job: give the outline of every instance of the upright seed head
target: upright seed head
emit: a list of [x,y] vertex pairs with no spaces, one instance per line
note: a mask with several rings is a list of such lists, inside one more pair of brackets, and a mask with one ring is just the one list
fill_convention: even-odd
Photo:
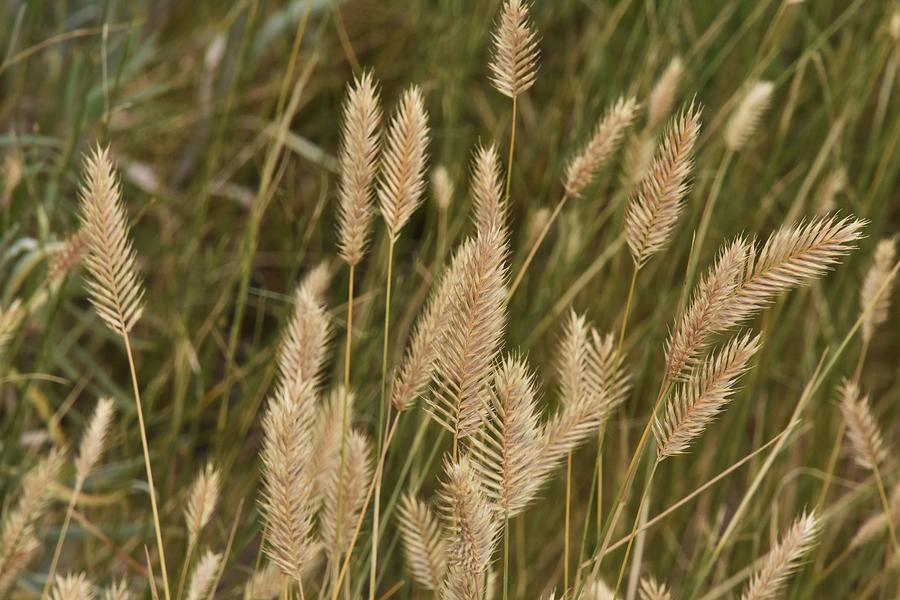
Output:
[[491,73],[491,82],[498,91],[511,98],[515,98],[526,91],[534,84],[537,69],[538,53],[536,36],[529,22],[528,5],[522,0],[507,0],[502,9],[493,33],[493,54],[489,65]]
[[769,107],[774,89],[774,83],[767,81],[757,81],[750,85],[727,124],[725,131],[725,142],[728,149],[734,152],[741,150],[755,131],[763,114]]
[[114,414],[114,404],[110,398],[102,398],[98,402],[88,427],[82,437],[78,456],[75,461],[76,479],[78,489],[82,485],[90,473],[98,463],[105,449],[108,433]]
[[185,517],[190,545],[196,545],[202,530],[210,520],[218,500],[220,483],[219,473],[210,462],[200,471],[193,482],[189,493],[185,510]]
[[647,130],[653,130],[667,118],[671,111],[677,94],[684,68],[680,57],[676,56],[670,62],[654,86],[647,100]]
[[446,167],[443,165],[438,165],[433,169],[431,180],[432,194],[439,210],[444,212],[448,209],[454,194],[454,186]]
[[869,470],[875,470],[888,456],[882,434],[874,417],[871,412],[867,396],[862,396],[857,383],[850,381],[844,381],[839,390],[840,400],[840,408],[847,426],[847,436],[850,443],[854,458],[858,465]]
[[889,311],[891,290],[895,276],[893,269],[896,258],[896,241],[892,238],[880,241],[876,247],[873,263],[866,275],[860,294],[860,302],[863,319],[861,329],[863,339],[866,344],[870,342],[877,327],[887,320]]
[[766,556],[762,566],[755,571],[741,600],[773,600],[780,597],[788,578],[798,569],[803,559],[815,546],[822,525],[814,511],[800,516]]

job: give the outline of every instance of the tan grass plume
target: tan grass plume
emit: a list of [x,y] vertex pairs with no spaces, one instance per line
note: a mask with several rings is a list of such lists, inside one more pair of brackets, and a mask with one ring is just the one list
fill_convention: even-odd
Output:
[[194,567],[186,596],[187,600],[203,600],[209,597],[213,597],[215,590],[210,589],[215,579],[222,560],[222,554],[207,551]]
[[62,576],[57,576],[50,596],[52,600],[93,600],[94,596],[94,591],[92,583],[88,580],[86,575],[81,573]]
[[389,126],[382,161],[380,185],[378,189],[378,196],[381,212],[392,240],[396,240],[401,230],[421,202],[425,184],[425,178],[429,132],[424,102],[420,89],[416,86],[412,86],[403,93]]
[[773,83],[768,81],[757,81],[749,85],[737,107],[727,123],[724,134],[726,147],[733,152],[741,151],[758,127],[760,119],[769,106],[774,89]]
[[135,597],[128,587],[126,581],[122,579],[105,588],[102,595],[102,600],[133,600]]
[[847,380],[842,383],[839,392],[840,399],[839,405],[847,427],[847,435],[853,454],[854,460],[864,469],[875,470],[887,457],[887,450],[884,443],[882,434],[870,408],[867,396],[862,396],[859,387],[855,382]]
[[105,450],[109,430],[114,414],[114,402],[109,398],[102,398],[98,402],[87,428],[82,436],[77,457],[74,462],[76,474],[76,488],[80,489],[84,482],[99,462]]
[[201,532],[210,520],[218,502],[220,490],[220,478],[218,470],[209,462],[196,476],[188,493],[185,510],[185,520],[188,533],[189,546],[196,546]]
[[673,57],[655,84],[647,99],[647,121],[646,128],[652,131],[668,117],[673,107],[678,91],[679,86],[684,69],[684,65],[679,56]]
[[665,583],[661,583],[651,576],[651,577],[640,578],[639,595],[640,600],[672,600],[672,595]]
[[642,267],[651,256],[660,251],[669,243],[673,229],[682,211],[682,202],[689,189],[688,177],[693,167],[694,146],[700,129],[700,108],[692,104],[673,120],[646,175],[629,201],[625,219],[625,229],[626,237],[636,268]]
[[494,228],[504,229],[506,225],[506,208],[503,196],[504,192],[499,163],[499,157],[495,144],[487,146],[478,146],[475,152],[472,169],[471,184],[474,209],[474,218],[478,231],[488,231]]
[[438,590],[447,571],[447,549],[441,534],[440,524],[428,505],[417,499],[414,495],[406,493],[401,500],[398,511],[398,521],[403,543],[406,562],[417,584],[425,589],[433,591]]
[[515,98],[529,89],[535,82],[538,58],[538,52],[536,35],[529,21],[528,6],[523,0],[507,0],[502,8],[493,33],[493,52],[489,66],[491,73],[490,79],[495,88],[503,94],[511,98]]
[[432,171],[431,181],[432,195],[437,206],[440,211],[447,211],[452,201],[455,191],[454,185],[445,165],[437,165]]
[[86,160],[84,170],[85,182],[80,192],[80,210],[87,251],[83,259],[89,275],[86,283],[91,302],[101,319],[115,332],[124,335],[128,333],[141,316],[143,308],[143,286],[136,267],[136,254],[128,237],[128,226],[120,188],[108,150],[98,146]]
[[301,284],[294,293],[294,312],[283,334],[278,356],[278,364],[282,383],[293,387],[300,386],[308,382],[314,387],[318,386],[320,373],[327,353],[330,330],[330,324],[324,307],[309,288]]
[[372,219],[374,212],[372,187],[376,172],[381,114],[379,94],[371,72],[365,72],[349,87],[343,110],[342,143],[339,154],[341,178],[338,215],[339,245],[341,258],[350,265],[357,265],[365,253]]
[[[338,467],[332,470],[325,491],[319,531],[321,539],[327,553],[334,560],[348,549],[353,532],[351,527],[345,526],[338,529],[338,519],[343,524],[356,523],[366,498],[366,493],[372,477],[371,450],[369,440],[363,433],[354,430],[348,435],[345,449],[346,455],[343,474]],[[339,492],[341,483],[344,491]],[[340,539],[336,538],[340,530]],[[338,555],[332,556],[335,551]]]
[[788,530],[766,556],[764,564],[755,571],[741,600],[773,600],[780,596],[788,579],[799,567],[803,559],[812,549],[816,543],[821,526],[816,513],[812,512],[798,517]]
[[893,268],[896,258],[896,241],[892,238],[882,240],[877,244],[874,256],[874,262],[866,274],[860,294],[860,301],[863,318],[861,329],[862,337],[865,344],[869,343],[877,327],[887,321],[890,304],[890,295],[894,279]]

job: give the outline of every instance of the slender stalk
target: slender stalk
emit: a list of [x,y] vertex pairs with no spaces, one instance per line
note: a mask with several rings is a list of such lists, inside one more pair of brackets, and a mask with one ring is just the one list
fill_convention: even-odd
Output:
[[510,196],[512,167],[515,147],[517,112],[517,96],[513,96],[512,101],[511,131],[510,136],[510,141],[508,155],[508,160],[505,189],[505,198],[508,203]]
[[[388,353],[393,261],[394,247],[394,241],[391,237],[388,247],[387,272],[384,321],[382,376],[377,435],[377,452],[380,453],[382,446],[384,431]],[[375,494],[373,510],[373,530],[371,542],[371,550],[369,600],[375,600],[378,549],[380,505],[381,479],[380,472],[376,474],[375,487]]]
[[345,462],[345,454],[346,440],[349,426],[348,399],[350,380],[351,353],[352,347],[353,307],[355,265],[350,265],[348,277],[348,300],[344,368],[344,391],[342,413],[341,443],[339,453],[339,461],[336,522],[335,535],[335,550],[334,555],[336,559],[332,567],[332,577],[334,584],[333,594],[336,599],[340,585],[337,569],[337,564],[340,559],[339,544],[342,528],[343,478]]
[[570,197],[565,192],[556,205],[550,217],[544,225],[539,234],[535,242],[530,249],[522,266],[521,266],[514,279],[507,296],[507,302],[510,300],[521,283],[527,270],[534,258],[538,250],[558,216]]
[[195,547],[192,539],[189,543],[179,579],[179,584],[177,590],[176,598],[180,599],[183,598],[183,592],[186,581],[188,567],[190,563]]
[[165,556],[156,497],[155,487],[150,460],[148,444],[134,359],[128,333],[123,335],[129,365],[142,444],[143,454],[151,501],[151,506],[153,515],[156,540],[160,558],[160,568],[163,580],[164,595],[167,600],[171,598],[169,586]]
[[41,596],[41,598],[47,598],[50,587],[55,577],[56,570],[61,554],[62,549],[70,523],[72,515],[77,499],[80,494],[83,481],[77,481],[70,498],[67,508],[62,528],[54,552],[49,570]]
[[895,556],[900,556],[900,547],[895,529],[894,520],[888,499],[886,494],[879,467],[876,464],[873,470],[875,477],[876,484],[887,521],[893,549]]
[[508,514],[504,520],[504,532],[503,530],[504,546],[503,573],[503,600],[508,600],[508,586],[509,564],[509,517]]
[[644,488],[629,537],[625,552],[619,572],[613,597],[617,597],[628,562],[630,554],[639,524],[640,518],[651,489],[653,479],[659,464],[658,458],[654,458],[647,482]]
[[569,555],[570,539],[571,495],[572,463],[572,454],[570,451],[567,456],[566,477],[566,490],[564,528],[564,557],[563,561],[564,581],[564,590],[569,590]]
[[616,352],[617,358],[621,353],[627,328],[627,325],[634,294],[639,268],[634,265],[626,303],[624,311],[622,324]]

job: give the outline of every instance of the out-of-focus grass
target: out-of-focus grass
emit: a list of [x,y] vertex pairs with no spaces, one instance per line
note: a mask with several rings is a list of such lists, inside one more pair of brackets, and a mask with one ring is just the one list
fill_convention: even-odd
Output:
[[[478,140],[507,144],[510,104],[485,79],[490,30],[499,3],[461,0],[244,2],[5,2],[0,9],[0,147],[7,165],[22,165],[22,180],[3,197],[0,265],[2,302],[31,295],[43,285],[43,254],[76,228],[76,194],[81,155],[95,143],[110,144],[119,162],[142,273],[147,281],[147,313],[134,336],[171,560],[180,560],[182,496],[198,468],[210,457],[225,467],[224,495],[209,542],[222,548],[235,518],[236,536],[222,588],[237,590],[255,564],[260,533],[256,512],[258,413],[274,377],[273,355],[295,283],[322,259],[336,272],[328,296],[337,331],[342,329],[346,279],[335,256],[335,162],[342,95],[357,66],[375,69],[388,107],[410,81],[423,86],[432,125],[431,164],[446,164],[456,184],[445,240],[438,240],[438,210],[430,201],[416,214],[396,248],[392,355],[397,358],[441,256],[470,228],[467,177],[470,154]],[[900,42],[889,32],[893,3],[861,0],[691,2],[682,0],[597,2],[538,1],[531,11],[542,38],[538,84],[521,99],[512,185],[513,271],[525,258],[529,220],[558,199],[562,169],[605,106],[624,93],[644,97],[673,55],[686,62],[678,102],[694,99],[706,106],[694,188],[674,245],[641,273],[626,348],[635,390],[607,432],[603,472],[610,500],[650,408],[660,376],[665,333],[674,319],[693,231],[723,152],[722,126],[747,80],[765,78],[777,83],[773,105],[749,147],[735,157],[727,174],[700,264],[708,264],[721,240],[740,234],[765,235],[786,219],[814,214],[818,184],[834,169],[846,167],[849,187],[836,198],[839,209],[871,220],[862,248],[822,284],[790,296],[761,318],[765,349],[732,406],[684,459],[670,461],[658,473],[649,512],[654,515],[782,430],[823,351],[838,345],[858,315],[858,289],[875,241],[897,231],[900,122],[896,92]],[[126,568],[114,558],[116,549],[142,559],[142,546],[151,536],[126,367],[116,342],[93,316],[76,275],[34,312],[6,355],[1,409],[0,492],[7,498],[35,449],[22,437],[42,430],[71,443],[100,394],[115,397],[119,412],[110,455],[79,509],[107,542],[75,522],[62,566],[87,569],[100,580]],[[621,234],[621,168],[617,163],[562,214],[511,305],[506,347],[525,352],[538,371],[548,375],[562,311],[559,300]],[[816,500],[839,421],[832,392],[839,378],[853,372],[859,345],[854,339],[816,394],[799,433],[760,488],[736,540],[715,566],[711,582],[722,582],[768,548],[771,535]],[[743,468],[650,531],[642,566],[687,592],[715,535],[760,467],[761,459]],[[544,500],[513,524],[513,596],[531,598],[560,580],[562,481],[544,490]],[[385,238],[378,226],[373,251],[361,267],[352,378],[363,424],[374,428],[380,383]],[[293,73],[309,72],[275,175],[274,194],[261,219],[241,323],[234,320],[251,211],[267,149],[273,142],[275,111],[298,20],[308,18]],[[896,438],[899,341],[893,319],[876,335],[862,377],[889,438]],[[575,293],[570,304],[608,331],[617,328],[632,267],[626,252],[618,252]],[[878,549],[868,548],[846,561],[845,571],[820,582],[808,568],[792,584],[795,597],[849,597],[880,573]],[[844,546],[862,517],[879,510],[870,485],[834,508],[819,554],[831,557]],[[575,455],[575,524],[584,521],[595,446]],[[388,518],[381,589],[405,579],[392,520]],[[420,473],[438,435],[432,427],[412,467],[413,478],[432,490],[439,460]],[[856,489],[862,475],[841,461],[832,499]],[[420,417],[405,415],[395,447],[410,448]],[[387,466],[384,496],[393,493],[405,454],[399,451]],[[339,381],[340,352],[334,351],[328,384]],[[36,590],[49,552],[31,567]],[[554,403],[553,380],[545,375],[544,398]],[[368,546],[364,539],[359,548],[359,574]]]

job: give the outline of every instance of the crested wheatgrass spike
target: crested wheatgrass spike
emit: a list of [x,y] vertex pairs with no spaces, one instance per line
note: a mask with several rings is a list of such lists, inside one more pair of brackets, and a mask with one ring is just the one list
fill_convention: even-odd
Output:
[[842,166],[838,166],[826,176],[818,187],[814,195],[817,215],[823,216],[835,210],[836,206],[836,199],[838,195],[847,188],[848,180],[846,169]]
[[190,547],[196,545],[202,530],[209,522],[217,504],[219,496],[220,482],[219,473],[212,464],[208,463],[195,477],[188,495],[185,511],[185,518]]
[[79,573],[62,576],[57,576],[55,582],[51,595],[51,600],[92,600],[94,596],[93,586],[84,573]]
[[388,130],[385,148],[382,159],[382,169],[378,196],[381,212],[392,240],[396,241],[402,228],[421,202],[425,184],[425,174],[429,131],[424,103],[420,89],[416,86],[412,86],[403,93]]
[[4,597],[20,573],[34,557],[41,544],[37,538],[34,525],[44,512],[48,503],[51,484],[55,481],[64,462],[64,453],[54,449],[49,455],[38,462],[24,477],[21,485],[22,491],[14,507],[5,515],[0,532],[0,597]]
[[307,287],[300,284],[294,294],[294,312],[285,330],[278,355],[279,370],[283,384],[296,387],[308,382],[317,388],[320,374],[327,352],[330,333],[330,325],[325,308]]
[[279,569],[272,563],[267,564],[255,571],[250,580],[245,587],[244,594],[244,600],[273,600],[277,598],[282,589],[281,582],[282,575]]
[[80,191],[80,203],[82,226],[87,242],[87,250],[84,259],[88,272],[87,289],[92,303],[99,316],[112,330],[121,335],[127,334],[139,319],[143,309],[143,292],[142,283],[136,268],[136,254],[128,237],[127,221],[119,184],[107,149],[98,146],[86,160],[84,169],[85,183]]
[[305,275],[301,283],[301,287],[307,291],[321,305],[325,304],[329,286],[332,278],[332,271],[329,259],[325,259],[321,261]]
[[769,106],[774,88],[773,83],[768,81],[758,81],[751,84],[748,88],[739,104],[727,123],[724,136],[726,146],[731,152],[736,152],[742,149],[758,127],[760,119]]
[[523,359],[515,357],[505,357],[500,362],[495,373],[489,404],[489,416],[484,421],[483,435],[472,437],[471,463],[480,478],[482,489],[490,502],[497,507],[505,518],[511,518],[524,510],[534,499],[543,481],[542,473],[538,471],[543,450],[537,405],[534,377]]
[[448,311],[454,300],[454,291],[461,285],[465,271],[473,261],[477,246],[475,239],[470,238],[464,241],[457,250],[448,269],[442,276],[439,284],[433,290],[423,311],[416,320],[407,350],[400,367],[396,370],[391,387],[391,400],[394,407],[399,411],[407,410],[431,380],[434,373],[439,350],[439,342],[448,318]]
[[670,126],[647,174],[629,201],[625,221],[626,237],[636,268],[642,267],[651,256],[661,250],[669,243],[674,226],[682,211],[682,201],[689,189],[688,178],[693,166],[694,145],[698,136],[700,124],[700,108],[693,104],[675,118]]
[[558,347],[556,366],[556,372],[559,385],[559,395],[561,403],[565,406],[573,405],[586,393],[584,376],[587,370],[589,326],[585,317],[571,310],[565,323],[562,337]]
[[340,386],[330,392],[325,401],[317,405],[312,434],[312,448],[309,468],[313,478],[312,505],[314,510],[319,508],[326,490],[339,467],[343,423],[345,422],[344,411],[347,411],[346,420],[348,424],[353,422],[353,408],[355,399],[353,393]]
[[855,461],[864,469],[875,470],[888,457],[881,432],[871,412],[867,396],[862,396],[857,383],[850,381],[844,381],[839,391],[840,399],[839,405],[847,426],[847,434],[853,453]]
[[678,387],[669,401],[664,414],[654,422],[654,433],[657,443],[657,453],[659,460],[686,452],[692,441],[703,433],[709,424],[724,408],[733,393],[738,379],[749,367],[748,362],[760,347],[760,337],[747,334],[732,339],[719,353],[707,359],[703,364],[696,367],[686,382]]
[[474,218],[478,231],[488,231],[494,228],[506,229],[506,208],[503,196],[503,184],[501,177],[498,154],[495,144],[486,147],[480,146],[476,149],[472,167],[471,184],[474,208]]
[[201,558],[194,568],[188,589],[187,600],[202,600],[213,595],[214,590],[210,589],[214,581],[222,559],[222,554],[207,551]]
[[349,266],[358,264],[365,252],[374,211],[372,185],[376,174],[381,112],[378,91],[371,72],[366,72],[349,88],[343,111],[342,143],[339,155],[341,178],[338,219],[340,256]]
[[676,55],[670,62],[657,81],[647,99],[647,122],[646,129],[653,130],[668,117],[672,109],[678,90],[679,84],[684,70],[683,61]]
[[105,449],[109,430],[114,414],[114,402],[109,398],[103,398],[98,401],[88,426],[81,439],[78,455],[74,462],[76,474],[76,488],[80,488],[98,463]]
[[86,248],[87,239],[82,229],[78,229],[65,240],[61,248],[53,254],[48,267],[48,279],[53,280],[58,280],[81,261]]
[[125,580],[123,579],[112,584],[103,591],[102,600],[133,600],[134,596],[129,589]]
[[448,571],[439,597],[460,598],[482,598],[484,591],[484,582],[499,533],[499,528],[493,510],[482,489],[475,471],[467,457],[461,457],[457,463],[446,461],[444,467],[445,477],[440,492],[440,505],[446,534],[450,541]]
[[313,518],[310,502],[312,490],[311,475],[308,470],[310,451],[309,433],[314,395],[309,384],[305,384],[299,402],[282,388],[270,402],[263,419],[263,445],[261,451],[263,488],[261,502],[266,542],[265,553],[281,570],[284,575],[299,583],[305,565],[313,553],[312,534]]
[[[365,435],[357,431],[352,431],[347,438],[345,466],[343,476],[339,477],[338,469],[332,470],[324,495],[324,500],[320,524],[320,533],[326,552],[330,555],[337,551],[339,557],[349,545],[353,531],[350,525],[356,522],[366,498],[366,491],[372,479],[371,453],[369,441]],[[340,539],[337,539],[338,531],[337,527],[339,511],[343,512],[339,520],[346,525],[340,529]],[[339,489],[341,482],[343,486],[340,503],[338,503]],[[332,560],[336,560],[337,556],[331,556]]]
[[639,596],[640,600],[672,600],[672,596],[667,586],[663,583],[657,582],[653,576],[640,579]]
[[455,442],[474,433],[480,421],[484,400],[485,390],[492,372],[492,364],[499,350],[506,321],[506,291],[508,246],[500,229],[478,232],[472,252],[460,266],[459,283],[451,289],[446,319],[438,340],[432,391],[427,399],[429,412],[439,423],[454,435]]
[[503,94],[511,98],[515,98],[526,91],[534,84],[537,67],[538,53],[536,36],[529,22],[528,5],[521,0],[507,0],[502,9],[493,33],[493,54],[489,65],[491,73],[490,79],[495,88]]
[[431,183],[432,193],[436,204],[441,211],[446,211],[449,207],[455,192],[454,186],[446,167],[442,164],[436,166],[432,171]]
[[402,498],[399,506],[398,517],[399,526],[403,541],[406,562],[417,584],[425,589],[433,591],[438,590],[447,571],[447,551],[438,520],[426,503],[419,501],[414,495],[407,493]]
[[896,257],[896,243],[894,239],[885,239],[880,241],[876,247],[874,258],[874,262],[867,273],[860,294],[860,302],[863,313],[863,319],[861,327],[862,337],[865,344],[869,343],[877,327],[887,320],[890,304],[890,296],[894,278],[892,271]]
[[684,375],[696,366],[701,353],[707,346],[712,336],[722,328],[723,315],[739,284],[752,249],[751,245],[742,238],[738,238],[724,247],[711,269],[696,287],[691,303],[677,322],[666,343],[667,379],[673,380]]
[[755,572],[742,596],[742,600],[773,600],[781,595],[788,578],[798,569],[803,559],[814,548],[821,526],[816,513],[812,512],[799,517],[766,556],[763,565]]
[[608,161],[619,145],[626,131],[633,121],[638,111],[638,102],[632,97],[627,99],[623,97],[618,99],[597,124],[592,136],[578,155],[571,159],[566,169],[565,182],[565,191],[569,196],[576,197],[590,184],[600,166]]

